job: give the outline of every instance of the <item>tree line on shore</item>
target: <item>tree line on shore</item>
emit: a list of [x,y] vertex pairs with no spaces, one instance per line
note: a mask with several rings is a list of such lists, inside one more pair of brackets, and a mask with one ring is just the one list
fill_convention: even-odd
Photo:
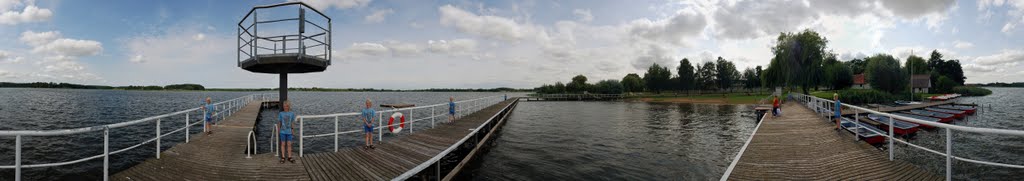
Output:
[[738,71],[734,63],[721,57],[713,61],[699,63],[683,58],[675,69],[675,75],[669,68],[656,63],[652,64],[642,76],[636,73],[628,74],[620,80],[602,80],[595,84],[587,84],[585,75],[576,75],[567,85],[560,82],[549,85],[545,84],[535,89],[538,93],[580,93],[585,92],[602,93],[643,92],[659,93],[663,91],[728,91],[739,88],[751,89],[781,87],[789,89],[798,89],[806,94],[812,89],[848,90],[854,83],[854,75],[864,74],[865,80],[874,90],[886,95],[907,94],[911,91],[910,79],[912,75],[927,75],[932,86],[931,93],[953,93],[975,87],[964,87],[965,78],[959,59],[944,59],[942,54],[933,49],[927,60],[916,55],[907,56],[902,66],[898,57],[882,53],[863,58],[857,58],[845,61],[839,60],[836,54],[827,49],[828,40],[812,30],[805,30],[800,32],[780,33],[775,44],[771,49],[773,56],[766,68],[757,66]]

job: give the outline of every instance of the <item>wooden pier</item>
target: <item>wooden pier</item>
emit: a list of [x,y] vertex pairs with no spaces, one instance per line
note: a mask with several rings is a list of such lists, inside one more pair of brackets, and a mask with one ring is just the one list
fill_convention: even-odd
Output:
[[[473,138],[458,146],[478,145],[487,141],[493,131],[499,128],[503,121],[515,106],[516,99],[509,99],[460,118],[452,124],[444,124],[432,129],[422,130],[410,135],[386,139],[382,142],[376,142],[376,149],[365,149],[357,147],[341,149],[337,152],[326,152],[307,154],[300,158],[296,147],[293,155],[296,159],[296,163],[279,163],[279,158],[271,153],[258,154],[248,159],[245,154],[247,134],[253,129],[262,103],[255,102],[247,105],[239,111],[213,127],[213,135],[194,134],[191,142],[179,144],[161,153],[161,158],[150,158],[139,164],[112,176],[112,180],[391,180],[429,161],[464,138]],[[421,172],[422,178],[439,179],[444,176],[438,168],[433,166]],[[451,173],[458,173],[468,158],[455,165],[447,165]],[[469,155],[459,155],[471,158],[477,149],[472,149]],[[476,132],[472,130],[479,127],[487,129]],[[447,157],[457,153],[441,156]],[[470,133],[478,133],[468,137]],[[446,168],[444,164],[439,168]]]
[[854,136],[844,131],[833,131],[835,125],[814,113],[809,109],[798,103],[788,102],[783,107],[783,117],[773,118],[769,116],[762,121],[745,147],[741,151],[735,167],[731,168],[731,173],[726,176],[728,180],[942,180],[939,176],[902,161],[890,161],[885,153],[866,143],[855,140]]

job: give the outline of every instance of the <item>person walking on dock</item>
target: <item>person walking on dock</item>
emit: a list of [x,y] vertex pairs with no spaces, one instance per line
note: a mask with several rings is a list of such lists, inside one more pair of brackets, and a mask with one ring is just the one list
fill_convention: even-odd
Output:
[[835,102],[834,113],[834,117],[836,125],[835,130],[840,130],[841,109],[842,105],[841,104],[841,100],[840,102],[838,93],[834,93],[833,95],[833,99]]
[[372,123],[375,116],[376,115],[375,110],[372,109],[372,103],[370,99],[366,99],[365,104],[366,108],[364,108],[361,112],[362,119],[364,123],[365,141],[364,148],[368,148],[373,149],[374,147],[372,140],[372,137],[374,126]]
[[773,117],[779,117],[780,115],[780,100],[779,100],[777,95],[776,94],[773,98],[773,104],[772,111]]
[[448,119],[449,123],[454,123],[455,119],[455,107],[454,98],[450,96],[449,101],[449,110]]
[[213,121],[213,116],[216,110],[216,106],[212,104],[211,105],[212,99],[208,96],[205,100],[206,104],[205,105],[201,107],[204,111],[204,127],[206,131],[207,136],[208,135],[212,134],[212,129],[211,125]]
[[280,163],[284,163],[286,160],[292,163],[295,162],[292,156],[292,149],[294,126],[295,114],[290,110],[290,101],[285,101],[282,106],[283,110],[278,115],[279,120],[277,128],[278,128],[280,150],[285,153],[281,153]]

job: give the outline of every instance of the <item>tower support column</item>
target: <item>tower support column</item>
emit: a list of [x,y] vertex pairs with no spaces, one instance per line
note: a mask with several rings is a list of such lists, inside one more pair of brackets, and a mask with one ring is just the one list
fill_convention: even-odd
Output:
[[279,73],[280,76],[279,81],[279,96],[280,100],[279,100],[282,104],[286,101],[288,100],[288,93],[287,95],[288,87],[288,74],[286,73]]

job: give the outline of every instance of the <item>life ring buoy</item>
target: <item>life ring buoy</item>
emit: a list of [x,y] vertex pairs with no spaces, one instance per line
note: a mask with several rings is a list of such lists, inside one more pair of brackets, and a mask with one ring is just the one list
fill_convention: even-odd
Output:
[[[393,113],[390,117],[388,125],[389,129],[392,133],[397,133],[399,132],[404,128],[405,118],[403,114],[399,112]],[[396,128],[394,127],[394,123],[396,118],[400,120],[400,124],[399,124],[398,128]]]

